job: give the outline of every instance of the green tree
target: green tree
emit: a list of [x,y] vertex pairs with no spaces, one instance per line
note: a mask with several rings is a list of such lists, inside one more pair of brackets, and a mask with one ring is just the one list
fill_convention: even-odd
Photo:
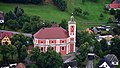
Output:
[[101,56],[101,49],[100,44],[94,36],[93,34],[88,34],[90,33],[81,31],[80,33],[78,32],[77,31],[77,35],[76,39],[77,37],[76,41],[78,41],[76,43],[77,47],[81,47],[79,46],[83,44],[86,42],[88,42],[90,45],[91,46],[95,47],[94,48],[95,55],[96,54],[99,56]]
[[27,55],[26,46],[24,44],[20,50],[20,57],[22,61],[27,57]]
[[43,21],[44,20],[41,20],[39,16],[31,16],[30,19],[30,24],[32,25],[31,28],[32,31],[31,32],[35,33],[36,32],[41,28],[46,25],[45,24]]
[[17,15],[15,16],[19,16],[18,17],[23,15],[24,11],[23,9],[17,6],[14,10],[14,13]]
[[65,11],[66,7],[67,9],[67,3],[66,5],[65,1],[60,1],[59,5],[58,5],[61,11]]
[[82,9],[79,7],[75,8],[74,9],[73,14],[77,15],[78,16],[82,13]]
[[79,50],[78,48],[78,53],[80,54],[76,55],[76,61],[78,62],[78,66],[80,66],[81,67],[83,62],[84,62],[87,57],[88,51],[89,53],[90,46],[88,42],[83,43],[85,44],[80,45]]
[[120,60],[120,38],[114,38],[111,40],[110,53],[111,53],[116,55],[119,60]]
[[84,4],[86,0],[81,0],[82,4]]
[[28,68],[37,68],[39,67],[35,64],[30,64],[30,65],[26,67]]
[[14,59],[17,53],[17,48],[13,45],[9,45],[9,51],[11,58],[12,62],[13,61],[13,57]]
[[108,53],[109,53],[109,46],[106,40],[106,39],[103,38],[100,42],[100,46],[98,46],[102,48],[100,48],[101,50],[100,58],[101,57],[102,57]]
[[113,30],[114,34],[116,35],[120,35],[120,27],[114,27]]
[[116,11],[113,9],[111,9],[110,12],[111,15],[115,15]]
[[31,32],[31,24],[27,22],[25,22],[25,24],[23,26],[22,31],[27,33]]
[[103,52],[108,51],[109,47],[107,43],[106,39],[103,38],[100,42],[101,46],[101,48]]
[[42,3],[42,0],[31,0],[31,3],[36,4]]
[[16,42],[14,44],[16,47],[17,48],[18,60],[21,61],[21,56],[20,55],[22,44],[21,42],[16,40]]
[[79,45],[86,43],[84,42],[88,42],[90,45],[94,45],[93,39],[94,40],[95,40],[94,35],[90,34],[87,32],[82,31],[80,32],[81,33],[77,32],[77,46],[81,46]]
[[86,11],[84,11],[83,14],[85,16],[89,15],[90,14]]
[[60,24],[61,27],[67,30],[68,29],[67,25],[68,27],[68,24],[66,20],[67,19],[63,19]]
[[3,62],[6,62],[8,57],[8,55],[6,55],[10,52],[9,51],[8,45],[2,45],[4,46],[0,46],[1,50],[0,52],[2,52],[0,54],[2,54],[2,58]]
[[108,18],[108,22],[106,23],[113,23],[113,19],[112,18]]
[[67,7],[67,3],[63,0],[52,0],[55,5],[62,11],[66,11],[65,10]]
[[37,61],[38,63],[40,56],[41,58],[40,53],[38,47],[34,48],[33,48],[29,55],[30,55],[30,60],[35,63],[37,64]]
[[100,0],[87,0],[93,2],[98,2]]
[[12,19],[13,20],[17,18],[17,17],[13,11],[12,13],[11,9],[8,14],[9,19]]
[[19,28],[19,23],[15,20],[9,19],[6,23],[8,26],[9,27],[16,30],[17,29]]
[[59,68],[59,67],[63,68],[63,61],[61,56],[59,55],[61,54],[56,53],[50,46],[45,54],[45,68]]
[[98,39],[94,39],[93,43],[94,41],[94,53],[98,56],[102,58],[104,56],[101,55],[102,51],[100,45],[100,43],[96,40]]
[[104,16],[101,12],[100,16],[100,20],[102,20]]
[[12,37],[12,44],[14,44],[15,46],[16,41],[21,42],[21,45],[28,45],[27,41],[30,42],[32,41],[32,38],[29,38],[25,36],[22,34],[13,34]]
[[20,16],[17,20],[19,24],[20,28],[21,30],[22,28],[25,23],[26,22],[30,22],[30,17],[24,14],[25,15]]

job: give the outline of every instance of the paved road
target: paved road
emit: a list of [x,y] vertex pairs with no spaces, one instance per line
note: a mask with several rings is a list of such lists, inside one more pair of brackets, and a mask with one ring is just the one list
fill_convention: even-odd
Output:
[[14,34],[22,34],[28,37],[32,38],[32,34],[28,33],[22,33],[13,31],[1,30],[0,31],[1,32],[12,32]]

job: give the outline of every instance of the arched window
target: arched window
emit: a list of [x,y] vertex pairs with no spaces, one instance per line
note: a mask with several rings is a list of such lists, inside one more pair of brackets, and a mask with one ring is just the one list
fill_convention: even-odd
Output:
[[71,26],[71,30],[70,28],[71,32],[74,32],[74,26]]

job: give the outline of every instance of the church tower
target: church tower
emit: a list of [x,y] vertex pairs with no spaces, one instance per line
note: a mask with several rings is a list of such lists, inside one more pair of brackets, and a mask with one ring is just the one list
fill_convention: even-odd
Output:
[[75,48],[76,40],[76,23],[74,19],[74,16],[71,16],[71,18],[69,22],[68,23],[68,28],[70,40],[70,52],[75,52]]

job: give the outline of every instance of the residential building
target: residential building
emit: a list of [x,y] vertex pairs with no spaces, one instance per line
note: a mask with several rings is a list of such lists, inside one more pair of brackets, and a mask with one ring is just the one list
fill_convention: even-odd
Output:
[[103,38],[106,39],[106,40],[109,46],[110,44],[111,46],[110,42],[111,44],[111,39],[114,38],[112,35],[106,35],[100,36],[102,35],[96,35],[96,37],[95,38],[100,42]]
[[103,26],[93,27],[92,30],[95,35],[95,38],[100,42],[103,38],[106,39],[107,42],[110,46],[111,39],[114,38],[114,37],[110,31],[112,29],[111,26],[101,25]]
[[0,44],[3,45],[10,45],[11,44],[12,32],[0,32],[0,41],[1,43]]
[[112,0],[111,4],[106,4],[106,6],[105,7],[110,10],[112,9],[117,10],[118,9],[119,11],[120,7],[120,0]]
[[119,62],[117,58],[114,54],[109,54],[104,57],[111,63],[109,64],[112,64],[114,66],[119,65]]
[[64,68],[77,68],[78,63],[76,62],[78,61],[72,61],[70,62],[64,63]]
[[2,11],[0,11],[0,23],[4,23],[4,15]]
[[112,67],[106,58],[102,58],[97,65],[97,67],[95,68],[112,68]]
[[33,43],[34,41],[34,47],[38,47],[41,51],[46,52],[48,47],[50,47],[51,46],[53,50],[57,51],[55,52],[62,54],[60,55],[65,55],[69,53],[75,52],[76,37],[76,21],[75,23],[74,18],[75,17],[71,16],[71,19],[68,23],[68,31],[61,27],[56,26],[56,27],[45,28],[41,28],[39,31],[34,34],[34,38]]
[[118,59],[117,58],[114,54],[109,54],[105,56],[99,61],[98,65],[97,63],[97,68],[116,68],[116,67],[119,63]]
[[19,64],[15,67],[18,68],[26,68],[25,64],[21,63],[17,63]]

